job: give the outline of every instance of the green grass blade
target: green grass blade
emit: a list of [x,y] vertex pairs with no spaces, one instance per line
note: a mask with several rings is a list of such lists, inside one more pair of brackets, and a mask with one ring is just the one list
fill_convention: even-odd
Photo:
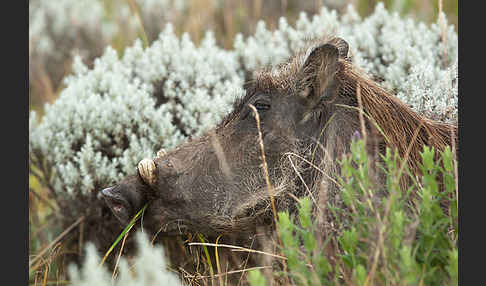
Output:
[[100,264],[100,266],[104,264],[105,261],[108,256],[120,241],[124,236],[127,232],[128,233],[138,219],[145,210],[148,205],[147,203],[132,219],[129,224],[128,224],[108,250],[104,256]]

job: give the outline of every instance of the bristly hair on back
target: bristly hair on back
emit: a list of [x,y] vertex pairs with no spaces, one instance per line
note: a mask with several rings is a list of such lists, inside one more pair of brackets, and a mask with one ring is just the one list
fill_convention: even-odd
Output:
[[[430,119],[416,112],[396,97],[373,81],[351,65],[345,65],[345,70],[342,76],[341,80],[343,84],[341,95],[350,96],[356,96],[356,91],[358,84],[360,87],[363,109],[364,113],[380,128],[385,138],[386,145],[392,149],[396,149],[402,159],[407,159],[408,167],[413,174],[420,174],[419,166],[418,164],[421,160],[420,153],[426,145],[435,148],[437,151],[442,150],[447,146],[457,146],[457,125],[438,121]],[[440,155],[436,152],[437,160]],[[451,140],[455,140],[454,144]]]

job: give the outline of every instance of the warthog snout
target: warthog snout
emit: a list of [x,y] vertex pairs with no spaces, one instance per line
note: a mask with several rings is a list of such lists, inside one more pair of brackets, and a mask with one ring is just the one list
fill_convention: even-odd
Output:
[[140,178],[136,177],[131,177],[124,181],[124,184],[120,184],[106,188],[101,191],[102,196],[108,206],[117,219],[124,225],[128,224],[130,220],[136,213],[140,209],[141,209],[146,202],[146,195],[147,187],[141,183]]
[[[181,197],[177,193],[175,189],[176,179],[179,175],[179,171],[181,167],[180,161],[167,155],[166,151],[160,150],[155,158],[146,158],[141,160],[137,166],[137,172],[138,174],[126,177],[123,181],[116,185],[106,188],[101,191],[101,195],[112,212],[119,221],[124,225],[128,224],[133,217],[146,203],[154,201],[162,202],[166,205],[174,206],[181,201]],[[150,219],[147,219],[147,224],[150,224]]]

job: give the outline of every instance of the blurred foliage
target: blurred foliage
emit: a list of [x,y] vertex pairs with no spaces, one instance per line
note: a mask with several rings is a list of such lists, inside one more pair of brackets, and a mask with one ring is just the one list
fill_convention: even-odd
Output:
[[[276,28],[280,17],[285,17],[289,24],[293,25],[302,11],[310,15],[317,14],[322,6],[342,12],[350,4],[355,6],[361,16],[365,17],[372,13],[378,0],[320,0],[309,1],[287,0],[256,0],[242,1],[198,0],[200,1],[189,1],[185,10],[173,14],[169,21],[173,23],[177,35],[187,32],[194,43],[198,44],[207,29],[213,30],[218,44],[227,49],[233,47],[234,36],[238,33],[249,35],[254,33],[259,20],[264,20],[270,30]],[[458,0],[434,0],[430,1],[408,0],[384,0],[384,4],[387,9],[428,23],[436,21],[440,7],[447,16],[448,21],[457,28],[458,22]],[[53,85],[54,80],[49,78],[46,71],[39,80],[29,76],[29,110],[35,110],[42,116],[44,103],[54,101],[64,86],[60,83],[57,87]],[[126,47],[131,45],[134,39],[132,35],[121,28],[109,44],[121,54]],[[101,0],[106,9],[106,21],[115,20],[111,12],[121,0]],[[142,37],[143,33],[147,32],[149,43],[157,38],[157,33],[143,30],[134,36]],[[70,72],[72,58],[67,58],[61,72],[66,75]]]
[[[449,22],[457,28],[458,22],[458,0],[426,1],[420,0],[385,0],[384,3],[386,8],[391,11],[395,11],[403,15],[411,16],[412,17],[425,22],[431,22],[436,20],[439,12],[439,6],[442,5],[441,9],[447,16]],[[361,16],[366,16],[372,13],[377,2],[381,1],[374,0],[360,1],[352,1],[356,2],[356,6]]]

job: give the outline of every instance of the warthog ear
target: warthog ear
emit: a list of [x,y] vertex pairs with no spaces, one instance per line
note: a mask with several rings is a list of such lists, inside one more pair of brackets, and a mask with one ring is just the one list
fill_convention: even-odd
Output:
[[[341,66],[341,63],[339,63],[340,51],[334,44],[327,43],[314,48],[306,59],[302,69],[301,78],[301,96],[312,100],[311,105],[314,105],[322,100],[332,100],[336,95],[338,88],[338,82],[335,76],[338,72]],[[342,53],[347,52],[347,46],[343,46]]]
[[344,39],[337,37],[329,41],[328,43],[334,45],[338,50],[339,54],[339,58],[350,60],[348,57],[349,46],[347,42]]

